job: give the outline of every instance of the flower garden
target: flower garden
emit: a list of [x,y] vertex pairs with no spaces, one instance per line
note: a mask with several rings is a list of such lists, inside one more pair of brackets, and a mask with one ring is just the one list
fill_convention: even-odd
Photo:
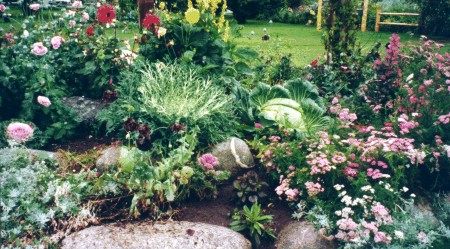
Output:
[[[313,31],[322,35],[323,54],[313,54],[314,60],[300,66],[293,62],[291,53],[282,54],[271,45],[283,38],[271,36],[272,29],[256,34],[249,25],[243,29],[235,20],[246,7],[234,1],[216,0],[157,1],[138,21],[137,6],[123,1],[75,1],[63,8],[46,9],[38,2],[25,1],[24,9],[0,3],[0,89],[0,248],[96,248],[95,243],[86,247],[79,244],[68,246],[67,239],[78,240],[74,235],[85,230],[110,224],[177,224],[184,221],[207,223],[225,227],[248,244],[224,248],[448,248],[450,243],[450,39],[439,35],[436,40],[423,35],[408,36],[404,33],[389,32],[389,39],[377,41],[363,49],[358,43],[356,10],[358,1],[329,1],[324,7],[328,16],[321,31]],[[287,1],[273,16],[275,22],[293,19],[297,26],[314,22],[317,9],[303,1],[293,8],[294,1]],[[304,232],[297,235],[286,229],[289,224],[312,227],[307,236],[317,237],[312,246],[303,241]],[[203,233],[192,226],[179,236],[187,241]],[[217,248],[210,245],[181,244],[179,248]],[[143,244],[137,245],[123,248],[148,248]],[[230,5],[236,16],[226,14]],[[283,241],[292,234],[290,242]]]

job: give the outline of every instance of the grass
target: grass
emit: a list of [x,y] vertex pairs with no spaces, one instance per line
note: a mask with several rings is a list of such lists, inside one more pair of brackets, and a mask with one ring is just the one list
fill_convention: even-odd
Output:
[[[323,56],[325,52],[322,40],[323,31],[316,31],[315,26],[308,26],[296,24],[292,24],[274,23],[270,24],[265,21],[255,21],[253,20],[242,26],[241,37],[234,39],[238,44],[243,47],[247,46],[255,49],[263,55],[272,55],[277,56],[291,54],[293,63],[298,66],[304,66],[309,64],[319,56]],[[367,31],[367,32],[357,32],[357,39],[363,51],[369,51],[377,41],[383,44],[387,44],[392,33],[388,32],[379,32]],[[401,41],[403,43],[410,41],[418,41],[420,36],[414,36],[407,33],[400,33]],[[269,41],[264,41],[260,38],[264,35],[263,29],[267,28],[267,34],[271,36]],[[450,40],[446,40],[443,51],[450,51]],[[252,30],[255,34],[251,35]]]

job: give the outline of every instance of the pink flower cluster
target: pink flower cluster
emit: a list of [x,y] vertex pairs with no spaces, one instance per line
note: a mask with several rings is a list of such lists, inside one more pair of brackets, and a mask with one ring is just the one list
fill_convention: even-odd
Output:
[[403,114],[402,113],[398,119],[398,124],[400,129],[400,133],[402,134],[409,133],[411,128],[412,130],[420,124],[417,122],[407,120],[409,119],[407,115]]
[[32,45],[32,49],[31,52],[36,55],[41,56],[45,55],[48,51],[48,49],[44,46],[42,42],[37,42]]
[[0,4],[0,12],[5,12],[6,10],[6,6],[2,4]]
[[38,96],[37,99],[38,103],[46,107],[49,107],[51,104],[51,102],[47,97],[43,96]]
[[332,170],[332,166],[330,162],[327,157],[327,155],[320,151],[318,152],[313,152],[309,154],[306,158],[311,160],[307,160],[307,165],[308,163],[311,167],[310,175],[320,174],[324,174]]
[[9,124],[6,129],[6,132],[9,138],[10,138],[16,142],[21,143],[23,143],[29,140],[33,135],[34,130],[31,125],[26,124],[17,122],[15,122]]
[[384,223],[385,224],[389,224],[393,222],[392,218],[389,214],[389,211],[381,204],[379,203],[373,206],[372,206],[371,210],[377,220],[380,225]]
[[276,187],[275,191],[280,198],[281,199],[282,194],[286,195],[286,201],[295,201],[298,199],[299,191],[298,189],[293,189],[289,187],[291,179],[289,178],[293,176],[293,173],[292,173],[288,175],[288,176],[285,180],[282,174],[280,177],[280,185]]
[[198,162],[206,168],[206,170],[213,170],[215,166],[219,165],[219,160],[218,162],[217,158],[212,155],[208,153],[207,153],[198,158]]
[[73,8],[82,8],[83,6],[82,2],[80,1],[74,1],[72,5]]
[[322,192],[324,192],[324,188],[322,187],[320,183],[306,182],[305,185],[307,191],[309,196],[311,197],[316,195]]
[[56,36],[52,38],[51,41],[51,42],[53,49],[57,49],[66,41],[60,36]]
[[36,11],[40,9],[40,4],[36,3],[37,4],[30,4],[29,7],[31,10]]
[[348,121],[352,122],[358,119],[355,113],[350,113],[348,108],[343,108],[345,109],[340,110],[338,117],[340,120],[344,121]]
[[448,114],[439,116],[438,118],[439,122],[443,123],[441,124],[446,124],[450,123],[450,111]]

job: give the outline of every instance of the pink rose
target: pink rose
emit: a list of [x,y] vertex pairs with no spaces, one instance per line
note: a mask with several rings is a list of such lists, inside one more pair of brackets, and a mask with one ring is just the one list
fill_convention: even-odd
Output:
[[56,36],[51,39],[51,43],[54,49],[58,49],[65,41],[62,37],[58,36]]
[[69,21],[68,26],[69,28],[73,28],[75,26],[76,22],[74,20],[70,20],[72,21]]
[[82,2],[80,1],[74,1],[72,5],[73,8],[82,8],[83,6]]
[[6,6],[2,4],[0,4],[0,12],[5,12],[6,10]]
[[40,9],[40,4],[36,3],[37,4],[30,4],[29,7],[30,9],[36,11]]
[[45,55],[48,51],[48,49],[44,46],[42,42],[37,42],[32,45],[33,48],[32,48],[31,52],[36,55],[41,56]]
[[50,100],[47,97],[43,96],[38,96],[37,100],[39,104],[40,104],[46,107],[49,107],[51,104]]
[[29,140],[33,135],[34,130],[33,129],[30,125],[22,123],[16,122],[8,125],[6,131],[7,135],[13,140],[19,143],[25,142]]

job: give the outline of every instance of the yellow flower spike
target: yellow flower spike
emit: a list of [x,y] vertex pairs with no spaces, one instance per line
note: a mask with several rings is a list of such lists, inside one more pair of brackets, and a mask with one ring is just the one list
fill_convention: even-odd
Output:
[[166,3],[164,2],[160,2],[159,7],[159,9],[164,10],[166,6]]
[[200,13],[198,9],[193,8],[189,8],[185,13],[185,17],[189,24],[193,25],[197,23],[200,19]]
[[316,14],[314,10],[311,9],[309,13],[312,15],[315,15]]
[[191,0],[188,0],[188,9],[193,8],[193,5]]
[[226,43],[228,41],[229,37],[229,35],[230,29],[229,24],[227,20],[225,23],[225,30],[223,34],[223,39]]

